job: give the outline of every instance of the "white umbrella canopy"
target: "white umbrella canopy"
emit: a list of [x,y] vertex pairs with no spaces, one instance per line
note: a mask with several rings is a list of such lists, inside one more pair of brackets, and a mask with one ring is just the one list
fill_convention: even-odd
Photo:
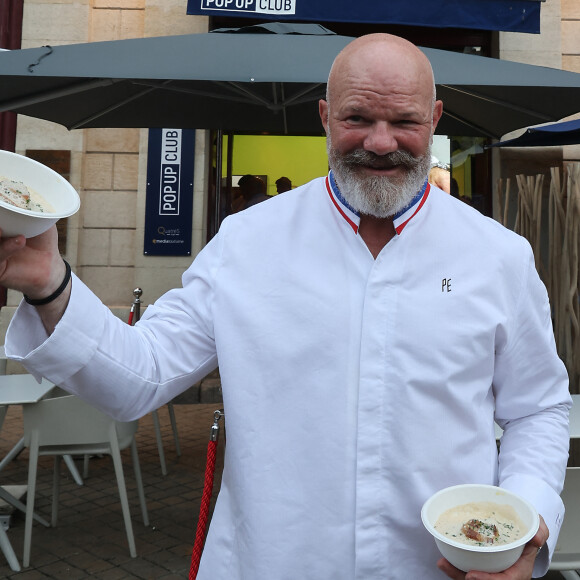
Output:
[[[56,122],[70,129],[97,127],[158,127],[216,129],[238,132],[267,132],[273,134],[319,135],[323,132],[318,113],[318,99],[324,98],[327,77],[335,56],[352,38],[335,34],[316,24],[269,23],[236,29],[197,34],[31,48],[0,53],[0,111],[11,111]],[[580,110],[580,74],[473,55],[423,48],[433,66],[438,95],[444,102],[444,114],[437,130],[439,134],[498,137],[517,128],[557,120]]]

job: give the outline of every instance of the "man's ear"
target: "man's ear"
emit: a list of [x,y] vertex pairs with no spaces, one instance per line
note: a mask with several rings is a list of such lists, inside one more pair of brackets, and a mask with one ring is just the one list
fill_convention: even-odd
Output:
[[443,112],[443,102],[439,100],[437,101],[436,101],[433,109],[432,132],[434,135],[435,130]]
[[328,135],[328,104],[326,100],[320,99],[319,102],[319,113],[321,120],[322,124],[326,134]]

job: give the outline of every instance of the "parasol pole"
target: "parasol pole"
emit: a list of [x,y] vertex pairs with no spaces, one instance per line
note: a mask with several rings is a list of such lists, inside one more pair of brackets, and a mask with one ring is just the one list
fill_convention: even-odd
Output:
[[505,202],[503,210],[503,225],[507,227],[508,225],[508,217],[509,205],[510,191],[511,179],[507,177],[506,183]]
[[497,216],[497,220],[503,225],[505,225],[503,218],[503,208],[504,204],[503,191],[503,179],[499,178],[497,182],[496,191],[496,198]]

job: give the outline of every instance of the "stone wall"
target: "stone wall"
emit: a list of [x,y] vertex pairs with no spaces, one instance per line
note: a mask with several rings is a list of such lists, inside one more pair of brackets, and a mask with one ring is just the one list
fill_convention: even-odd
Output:
[[580,3],[576,0],[561,0],[562,20],[561,26],[562,30],[562,68],[569,71],[580,72]]
[[[541,3],[541,35],[534,34],[503,32],[499,32],[499,58],[524,63],[557,68],[561,68],[562,60],[562,46],[561,33],[563,4],[566,4],[566,0],[549,0]],[[578,0],[569,0],[570,4]]]

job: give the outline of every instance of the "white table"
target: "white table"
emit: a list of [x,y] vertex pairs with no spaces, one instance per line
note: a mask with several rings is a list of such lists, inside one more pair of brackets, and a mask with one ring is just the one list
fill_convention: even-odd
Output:
[[44,378],[40,384],[31,374],[13,374],[11,375],[0,375],[0,404],[4,405],[34,403],[46,396],[55,386],[54,384]]
[[[44,378],[40,384],[31,374],[16,374],[14,375],[0,375],[0,431],[4,421],[8,406],[13,405],[19,405],[37,402],[47,395],[56,386]],[[24,447],[24,441],[22,438],[0,462],[0,472]]]
[[[0,429],[1,431],[6,414],[8,406],[35,403],[44,398],[47,394],[51,392],[55,385],[44,378],[40,384],[31,374],[17,374],[13,375],[0,375]],[[21,439],[0,463],[0,472],[24,447],[24,440]]]
[[[3,424],[6,414],[9,405],[36,403],[53,390],[54,384],[44,379],[39,384],[31,374],[18,374],[14,375],[0,375],[0,430]],[[12,570],[17,571],[21,569],[15,554],[4,529],[0,525],[0,548],[4,554]],[[24,438],[21,438],[5,457],[0,462],[0,471],[19,453],[24,449]],[[27,510],[25,505],[0,486],[0,498],[24,512]],[[49,523],[35,514],[35,519],[44,525],[48,527]]]
[[572,397],[573,401],[573,405],[570,411],[570,438],[580,438],[580,395],[573,394]]

